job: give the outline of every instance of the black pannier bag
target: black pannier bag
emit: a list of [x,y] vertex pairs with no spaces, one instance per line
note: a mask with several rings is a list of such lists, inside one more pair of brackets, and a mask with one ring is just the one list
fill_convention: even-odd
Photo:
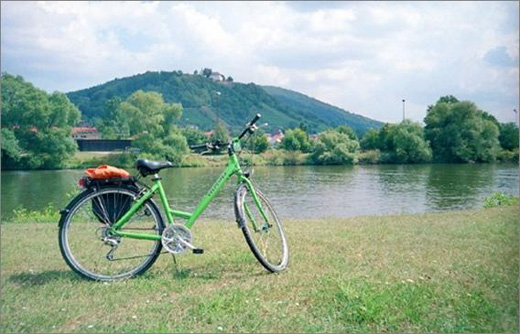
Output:
[[92,201],[92,210],[94,214],[101,223],[108,223],[111,225],[118,221],[131,207],[133,203],[133,197],[126,194],[116,194],[112,193],[95,197]]
[[[111,193],[93,197],[92,202],[92,212],[101,223],[107,223],[111,225],[118,221],[131,207],[134,203],[134,197],[124,193]],[[100,191],[104,188],[116,188],[127,189],[137,193],[139,192],[139,188],[133,177],[125,179],[89,179],[85,180],[85,188],[95,188]]]

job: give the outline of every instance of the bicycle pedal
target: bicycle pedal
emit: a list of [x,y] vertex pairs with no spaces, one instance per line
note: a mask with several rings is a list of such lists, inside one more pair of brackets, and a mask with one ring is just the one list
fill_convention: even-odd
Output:
[[197,249],[193,249],[193,254],[202,254],[204,253],[204,249],[196,248]]

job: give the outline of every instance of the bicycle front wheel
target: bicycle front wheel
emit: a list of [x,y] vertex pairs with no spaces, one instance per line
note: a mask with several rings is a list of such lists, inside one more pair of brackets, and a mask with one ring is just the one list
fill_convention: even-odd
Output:
[[[60,250],[64,259],[71,269],[85,278],[102,281],[108,281],[133,277],[146,271],[155,261],[159,255],[162,247],[160,240],[154,241],[112,236],[106,230],[119,219],[135,202],[137,193],[131,189],[121,188],[103,188],[99,190],[87,191],[79,195],[69,204],[60,222],[59,239]],[[150,200],[143,204],[124,226],[119,230],[136,233],[161,235],[164,225],[160,212],[154,202]]]
[[255,190],[259,202],[254,200],[251,192],[247,186],[243,184],[238,189],[236,194],[235,203],[237,219],[247,242],[251,250],[259,262],[270,272],[280,272],[287,268],[289,260],[289,251],[286,237],[281,223],[272,205],[265,195],[258,190]]

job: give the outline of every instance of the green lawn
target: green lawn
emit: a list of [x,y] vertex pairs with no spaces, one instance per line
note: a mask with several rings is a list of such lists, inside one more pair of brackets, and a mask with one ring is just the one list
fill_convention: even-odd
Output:
[[171,255],[162,255],[153,267],[142,277],[113,283],[97,283],[82,279],[68,269],[58,252],[57,223],[5,223],[1,225],[1,332],[496,332],[518,332],[519,254],[518,206],[484,210],[452,212],[438,214],[287,221],[286,226],[292,258],[289,271],[278,275],[269,274],[256,262],[234,222],[202,221],[193,230],[196,244],[206,249],[204,255],[183,255],[177,257],[178,266],[174,266]]

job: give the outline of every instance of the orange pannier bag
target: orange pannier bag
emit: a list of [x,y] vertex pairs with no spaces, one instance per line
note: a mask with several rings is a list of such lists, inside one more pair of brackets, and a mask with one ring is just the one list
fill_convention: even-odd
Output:
[[103,179],[124,178],[129,178],[131,174],[122,169],[113,166],[107,165],[102,165],[95,168],[90,168],[85,171],[85,175],[91,179]]

